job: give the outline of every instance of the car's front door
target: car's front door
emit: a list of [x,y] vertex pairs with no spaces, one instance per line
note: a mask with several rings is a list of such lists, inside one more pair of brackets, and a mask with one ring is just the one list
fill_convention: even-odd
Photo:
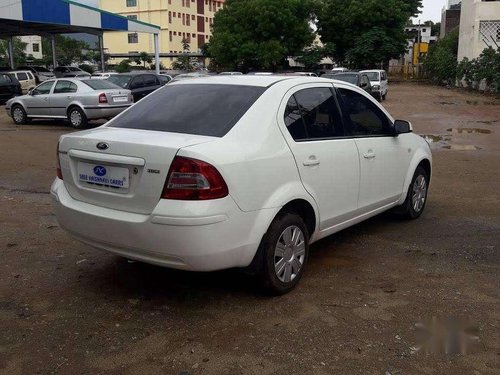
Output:
[[130,89],[132,92],[134,98],[134,102],[138,102],[141,99],[146,95],[145,93],[144,80],[142,75],[137,75],[139,76],[134,77],[131,82],[130,85]]
[[50,104],[52,115],[59,117],[66,117],[68,105],[70,104],[77,92],[78,88],[76,84],[68,80],[61,79],[56,82],[53,93],[50,97]]
[[325,230],[350,219],[357,208],[359,181],[359,169],[358,152],[354,140],[345,137],[341,116],[332,85],[326,84],[301,85],[288,92],[282,103],[278,118],[282,131],[295,159],[303,185],[316,202],[319,209],[320,219],[320,230]]
[[368,212],[374,209],[380,208],[395,202],[401,197],[404,182],[410,161],[411,151],[410,146],[404,137],[394,137],[393,125],[390,119],[374,100],[366,94],[347,88],[339,88],[341,102],[349,133],[355,141],[359,151],[359,163],[361,170],[359,197],[359,207],[362,212]]
[[26,105],[26,111],[28,116],[48,116],[50,109],[50,93],[52,88],[54,84],[54,81],[48,81],[43,83],[38,86],[32,91],[31,95],[28,95],[24,101]]

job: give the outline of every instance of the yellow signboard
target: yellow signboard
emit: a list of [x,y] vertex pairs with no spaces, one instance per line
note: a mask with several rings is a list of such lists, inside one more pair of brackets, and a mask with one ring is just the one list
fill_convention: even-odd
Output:
[[416,65],[420,63],[420,58],[428,54],[429,48],[429,43],[414,43],[413,48],[413,64]]

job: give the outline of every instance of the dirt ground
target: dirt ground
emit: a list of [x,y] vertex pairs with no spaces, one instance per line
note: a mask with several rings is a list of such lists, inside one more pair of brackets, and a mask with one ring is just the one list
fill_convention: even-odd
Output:
[[[500,370],[499,296],[500,284],[500,100],[441,88],[403,84],[392,85],[385,105],[395,117],[412,121],[416,133],[426,135],[434,150],[434,174],[426,211],[419,220],[407,223],[386,213],[315,244],[301,285],[290,294],[275,298],[264,297],[254,286],[253,279],[234,271],[200,274],[175,271],[130,261],[98,251],[74,240],[56,223],[48,191],[55,174],[55,152],[58,136],[71,130],[62,123],[40,122],[18,127],[1,111],[0,120],[0,374],[451,374],[498,374]],[[446,323],[451,317],[469,322],[466,354],[446,355],[441,345],[432,353],[420,347],[422,332],[428,332],[430,320]]]

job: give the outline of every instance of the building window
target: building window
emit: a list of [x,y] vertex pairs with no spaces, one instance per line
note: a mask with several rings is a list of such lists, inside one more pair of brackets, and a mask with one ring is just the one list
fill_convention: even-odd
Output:
[[189,26],[190,26],[190,19],[189,15],[186,15],[186,25]]
[[129,7],[133,7],[137,6],[137,0],[126,0],[126,6]]
[[172,31],[169,31],[169,41],[172,42],[173,40],[173,38]]
[[479,34],[479,39],[484,43],[485,47],[491,47],[497,49],[498,47],[497,45],[500,40],[500,21],[480,21]]
[[40,52],[40,47],[39,43],[34,43],[33,42],[32,47],[33,52]]
[[168,13],[168,17],[169,23],[172,23],[172,12],[169,11]]
[[194,22],[195,19],[195,15],[192,15],[191,18]]
[[137,15],[127,15],[127,18],[131,20],[137,20],[138,16],[137,18]]
[[136,33],[129,33],[128,36],[128,42],[129,44],[138,43],[138,34]]

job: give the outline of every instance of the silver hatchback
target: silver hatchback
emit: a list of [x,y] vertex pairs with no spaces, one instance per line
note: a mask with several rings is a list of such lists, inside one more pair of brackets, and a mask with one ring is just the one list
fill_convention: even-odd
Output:
[[67,119],[73,128],[84,128],[89,120],[102,119],[109,119],[119,114],[133,104],[133,98],[130,90],[121,88],[108,81],[100,80],[83,80],[68,78],[46,81],[37,86],[26,95],[15,97],[6,103],[6,111],[16,124],[24,124],[35,118]]

